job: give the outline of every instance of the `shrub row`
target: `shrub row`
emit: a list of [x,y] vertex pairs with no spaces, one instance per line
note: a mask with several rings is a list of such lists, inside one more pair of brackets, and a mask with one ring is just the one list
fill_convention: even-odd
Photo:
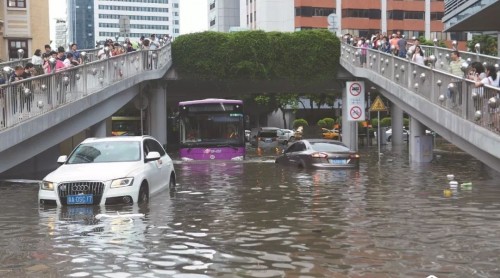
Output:
[[247,31],[230,33],[214,32],[210,31],[179,36],[172,44],[172,51],[173,65],[181,76],[207,80],[251,79],[256,80],[283,80],[298,81],[302,80],[313,81],[329,80],[335,77],[339,66],[340,42],[336,36],[326,30],[306,30],[288,33],[255,31]]

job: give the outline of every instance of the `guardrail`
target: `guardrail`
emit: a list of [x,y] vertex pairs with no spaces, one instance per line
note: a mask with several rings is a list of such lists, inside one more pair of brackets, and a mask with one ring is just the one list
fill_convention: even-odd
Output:
[[[446,70],[449,64],[451,52],[455,50],[453,49],[446,48],[434,46],[420,45],[425,54],[424,57],[429,57],[433,54],[436,58],[436,68]],[[461,58],[465,61],[469,63],[476,61],[480,62],[486,66],[487,64],[494,65],[498,68],[499,61],[500,59],[498,57],[476,53],[469,52],[459,51]]]
[[[363,67],[394,82],[403,87],[410,90],[431,102],[459,116],[496,133],[500,135],[500,88],[487,85],[476,87],[475,82],[464,77],[469,69],[467,61],[462,66],[463,76],[456,76],[445,71],[448,67],[446,53],[441,49],[435,49],[437,56],[430,57],[430,66],[419,65],[408,60],[374,49],[362,49],[342,42],[341,51],[341,59],[345,62],[358,67]],[[366,58],[360,54],[366,52]],[[366,60],[365,64],[360,63]]]
[[140,50],[108,58],[103,60],[87,61],[82,65],[65,69],[0,86],[0,131],[18,124],[31,118],[46,113],[66,104],[88,96],[116,83],[140,73],[163,68],[171,61],[171,45],[169,43],[155,50]]
[[[31,57],[27,58],[26,58],[4,62],[0,63],[0,69],[2,69],[5,67],[10,67],[12,68],[18,65],[20,65],[24,67],[27,63],[32,61]],[[87,53],[87,61],[90,62],[97,60],[97,55],[98,51],[102,48],[95,48],[91,49],[84,49],[78,50],[80,53],[85,52]]]

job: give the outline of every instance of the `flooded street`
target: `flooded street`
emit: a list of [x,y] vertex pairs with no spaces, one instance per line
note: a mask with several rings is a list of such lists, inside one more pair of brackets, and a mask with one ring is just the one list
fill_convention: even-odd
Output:
[[[426,277],[431,274],[440,277],[500,277],[500,175],[468,155],[456,153],[443,153],[431,164],[409,164],[407,150],[400,151],[385,149],[379,163],[376,146],[360,149],[361,159],[360,170],[302,170],[277,166],[272,158],[252,158],[240,163],[216,162],[176,163],[177,187],[175,191],[165,191],[152,197],[148,207],[128,206],[40,208],[37,203],[38,185],[14,181],[0,182],[0,277],[334,277]],[[446,174],[455,174],[459,188],[450,188]],[[473,187],[460,187],[463,182],[471,182]],[[145,214],[123,218],[120,214]]]

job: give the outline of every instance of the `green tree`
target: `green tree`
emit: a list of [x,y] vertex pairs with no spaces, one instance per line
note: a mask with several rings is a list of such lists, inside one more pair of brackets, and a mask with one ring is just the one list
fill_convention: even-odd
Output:
[[296,119],[295,121],[294,119],[293,125],[293,129],[296,129],[301,126],[305,127],[308,126],[308,122],[304,119]]
[[386,117],[382,119],[381,118],[380,124],[382,127],[386,127],[391,126],[391,119],[390,117]]
[[324,119],[320,119],[319,121],[318,119],[317,126],[318,126],[322,128],[326,128],[327,126],[327,125]]
[[473,39],[467,42],[467,46],[470,50],[474,52],[475,50],[475,46],[478,42],[480,45],[480,53],[483,54],[488,55],[492,55],[496,56],[497,54],[497,38],[489,35],[475,35],[477,36],[473,36]]
[[323,120],[325,121],[326,127],[326,128],[331,129],[333,129],[333,124],[334,126],[335,120],[332,118],[324,118]]

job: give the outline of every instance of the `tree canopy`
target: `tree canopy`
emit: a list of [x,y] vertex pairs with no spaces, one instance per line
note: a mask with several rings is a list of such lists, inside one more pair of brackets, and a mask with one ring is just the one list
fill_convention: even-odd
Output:
[[179,36],[172,44],[172,51],[173,65],[183,78],[192,78],[217,81],[226,80],[273,80],[288,81],[293,83],[314,82],[335,79],[339,65],[340,47],[340,41],[335,35],[325,30],[307,30],[288,33],[256,31],[245,31],[232,33],[210,32],[210,31]]

